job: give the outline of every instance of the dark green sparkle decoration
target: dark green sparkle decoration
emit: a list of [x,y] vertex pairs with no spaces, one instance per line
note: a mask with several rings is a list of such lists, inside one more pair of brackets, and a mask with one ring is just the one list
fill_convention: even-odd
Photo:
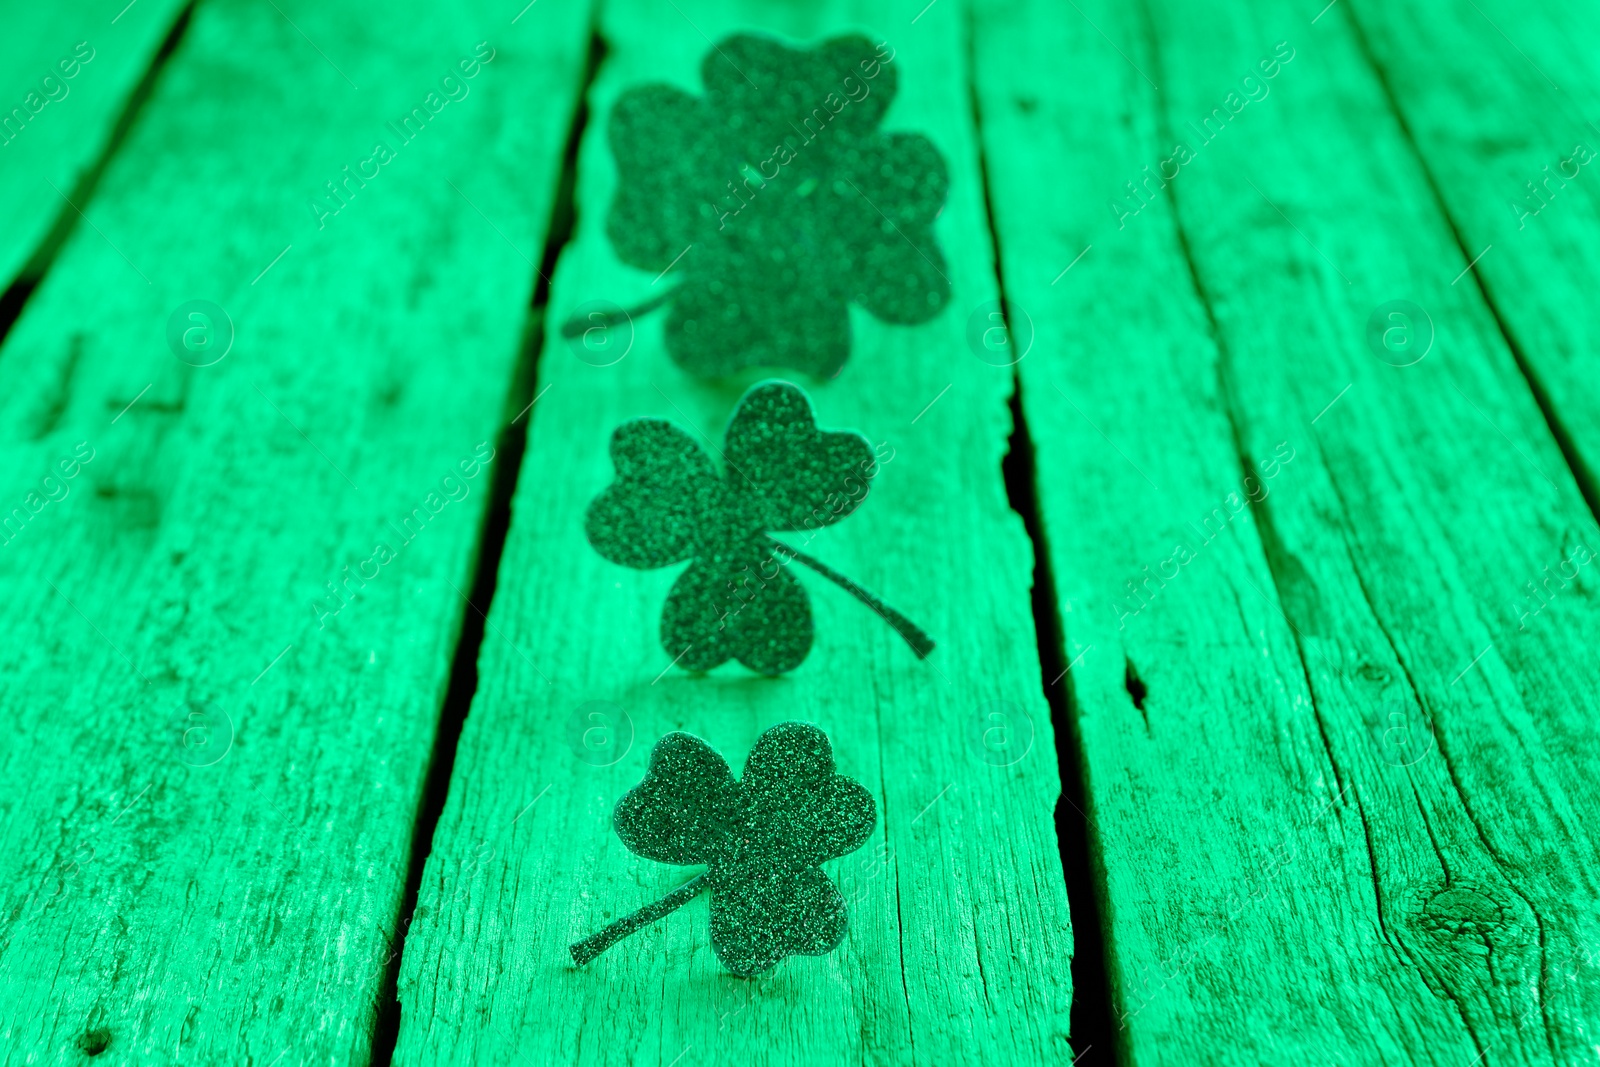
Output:
[[613,433],[610,450],[617,477],[587,508],[586,531],[589,541],[606,560],[634,568],[651,569],[692,560],[672,587],[662,613],[660,641],[673,662],[690,671],[707,671],[733,658],[759,673],[774,675],[796,668],[811,649],[814,621],[807,593],[787,569],[796,560],[830,579],[872,608],[924,659],[935,645],[919,627],[831,568],[770,535],[771,531],[813,531],[848,516],[863,500],[879,464],[866,439],[857,433],[818,431],[807,395],[792,383],[771,380],[752,387],[741,400],[725,431],[722,473],[690,435],[668,421],[647,417],[626,422]]
[[612,815],[615,830],[627,848],[642,857],[673,865],[706,865],[707,870],[660,900],[613,923],[569,948],[576,965],[583,965],[626,936],[659,919],[707,889],[711,891],[711,944],[727,970],[746,977],[768,970],[788,955],[822,955],[839,946],[849,925],[847,904],[819,864],[859,849],[875,827],[875,803],[865,787],[836,772],[829,739],[820,729],[803,722],[784,722],[763,732],[748,755],[742,779],[735,781],[725,760],[702,740],[682,732],[669,733],[654,746],[645,779],[621,799]]
[[[741,34],[727,37],[707,52],[700,69],[706,95],[698,97],[661,83],[631,88],[618,100],[607,128],[620,179],[606,229],[620,260],[650,273],[667,292],[628,313],[636,314],[670,302],[664,342],[672,359],[692,374],[714,378],[751,366],[781,366],[828,378],[847,360],[851,344],[847,305],[854,302],[885,323],[916,324],[932,319],[948,302],[951,290],[933,228],[949,187],[945,160],[927,137],[879,130],[898,83],[892,50],[858,35],[841,36],[800,51],[771,39]],[[594,325],[592,318],[568,322],[563,332],[571,337]]]

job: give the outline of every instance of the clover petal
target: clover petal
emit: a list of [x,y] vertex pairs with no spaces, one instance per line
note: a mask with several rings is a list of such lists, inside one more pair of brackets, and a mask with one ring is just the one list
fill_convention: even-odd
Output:
[[928,139],[918,134],[892,134],[856,157],[846,171],[871,213],[860,228],[847,231],[851,259],[864,267],[852,275],[857,284],[850,296],[883,322],[917,325],[934,317],[950,299],[950,282],[945,273],[945,260],[931,229],[947,195],[948,179],[944,161]]
[[727,851],[727,838],[738,829],[739,794],[726,761],[701,739],[679,731],[662,737],[653,750],[645,779],[621,798],[613,812],[613,825],[628,850],[646,858],[677,865],[706,863]]
[[788,955],[824,955],[838,946],[848,930],[848,911],[845,900],[825,874],[816,868],[793,870],[776,868],[734,873],[715,883],[711,905],[711,939],[718,959],[730,972],[747,977],[770,969]]
[[784,569],[778,569],[774,577],[761,587],[729,624],[735,656],[741,664],[761,674],[778,675],[793,669],[803,661],[813,642],[813,618],[809,599],[803,587]]
[[[802,126],[801,132],[819,132],[827,123],[837,121],[837,130],[858,137],[869,136],[882,119],[897,90],[896,68],[879,62],[880,52],[864,35],[852,34],[830,39],[808,50],[791,49],[771,37],[738,33],[726,38],[702,59],[701,78],[707,90],[706,103],[715,111],[727,117],[726,130],[747,155],[765,155],[775,143],[797,133],[788,123],[812,121],[813,126]],[[846,139],[824,142],[821,151],[848,145]],[[747,71],[757,71],[763,76],[750,80]],[[865,71],[876,68],[876,73],[869,78]]]
[[755,511],[763,530],[789,531],[829,525],[852,513],[865,497],[876,466],[870,444],[859,433],[819,431],[807,395],[788,382],[774,381],[757,384],[746,393],[728,426],[724,450],[729,464],[741,476],[729,482],[733,492],[753,495]]
[[664,330],[668,350],[677,363],[704,377],[723,377],[748,366],[785,366],[822,378],[832,377],[846,362],[852,342],[845,295],[818,294],[814,279],[789,276],[780,269],[766,268],[760,276],[742,275],[733,270],[691,275],[677,288]]
[[856,33],[798,50],[766,36],[734,35],[714,45],[701,62],[705,94],[697,98],[665,85],[640,86],[622,94],[610,117],[609,136],[620,180],[606,228],[620,259],[659,276],[670,273],[675,286],[634,311],[671,303],[664,335],[669,354],[680,366],[699,376],[720,377],[750,366],[786,365],[824,378],[835,375],[849,356],[849,302],[889,323],[924,323],[948,304],[950,291],[933,228],[949,187],[946,165],[930,140],[919,135],[881,132],[880,125],[898,87],[892,54]]
[[856,782],[834,773],[834,762],[827,734],[805,722],[788,722],[764,731],[749,755],[739,784],[752,821],[764,829],[757,848],[792,865],[813,865],[852,852],[865,842],[875,824],[875,804],[870,794]]
[[585,521],[586,535],[593,546],[607,559],[623,565],[643,569],[665,566],[689,558],[695,543],[697,527],[720,493],[719,479],[709,458],[695,441],[671,423],[657,419],[638,419],[623,424],[613,434],[610,451],[618,477],[589,505]]
[[693,240],[700,228],[717,217],[711,208],[717,189],[707,187],[704,175],[715,152],[715,135],[700,99],[668,85],[651,84],[630,89],[621,96],[614,107],[607,132],[619,173],[618,192],[607,221],[607,233],[621,261],[652,273],[662,271]]
[[675,663],[688,671],[698,672],[711,670],[732,658],[730,636],[725,623],[730,607],[730,598],[726,588],[729,576],[724,568],[697,560],[677,578],[667,596],[660,622],[660,639],[663,648],[672,655]]
[[[926,135],[897,131],[877,137],[839,164],[838,178],[855,189],[868,208],[882,237],[916,228],[926,231],[941,213],[948,193],[949,179],[944,158]],[[883,244],[906,249],[907,241],[867,241],[854,229],[843,234],[854,245]]]
[[818,864],[860,846],[876,824],[873,797],[856,782],[835,773],[831,748],[824,732],[804,722],[787,722],[765,730],[751,750],[743,779],[734,784],[723,760],[697,739],[682,733],[669,734],[656,744],[645,779],[617,804],[616,831],[633,852],[670,863],[706,862],[708,871],[570,947],[574,962],[581,966],[619,940],[677,908],[708,888],[711,892],[711,940],[719,960],[735,974],[750,975],[767,970],[789,954],[818,955],[833,950],[849,928],[847,904]]
[[[795,61],[796,53],[771,37],[749,34],[735,34],[725,38],[702,57],[700,72],[708,108],[725,117],[728,132],[736,146],[748,152],[766,152],[780,102],[786,101],[788,88],[804,77],[805,71]],[[752,69],[766,75],[758,85],[745,71]]]
[[836,88],[842,88],[851,102],[837,117],[841,129],[849,129],[864,137],[880,124],[898,90],[898,69],[891,62],[882,60],[882,51],[863,35],[850,34],[822,42],[815,50],[819,67],[840,74]]
[[[776,675],[796,668],[808,652],[813,640],[813,620],[808,596],[796,580],[767,556],[751,553],[746,561],[696,562],[680,576],[669,593],[661,620],[662,647],[672,652],[681,666],[690,671],[709,670],[733,658],[761,674]],[[774,574],[770,579],[753,576],[760,571]]]

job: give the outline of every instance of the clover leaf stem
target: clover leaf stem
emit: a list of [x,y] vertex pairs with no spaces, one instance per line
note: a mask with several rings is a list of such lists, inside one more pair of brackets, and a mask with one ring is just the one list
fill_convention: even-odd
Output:
[[673,286],[629,309],[619,309],[614,312],[592,311],[585,318],[571,317],[561,326],[561,336],[568,339],[579,337],[592,328],[608,329],[654,310],[672,298],[677,288]]
[[709,888],[707,874],[702,873],[662,898],[610,924],[596,933],[569,946],[569,951],[576,965],[582,966],[605,951],[616,942],[665,916]]
[[768,536],[768,541],[780,552],[804,564],[835,583],[855,597],[875,612],[904,639],[918,659],[924,659],[935,649],[935,643],[928,634],[906,617],[843,575],[817,560]]

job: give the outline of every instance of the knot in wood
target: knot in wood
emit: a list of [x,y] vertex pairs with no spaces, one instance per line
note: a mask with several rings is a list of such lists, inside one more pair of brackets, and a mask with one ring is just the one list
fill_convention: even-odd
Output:
[[1392,679],[1391,672],[1381,664],[1367,662],[1362,664],[1356,669],[1359,676],[1380,686],[1387,686]]
[[1457,885],[1436,891],[1426,898],[1415,921],[1417,926],[1442,944],[1456,951],[1485,955],[1494,948],[1510,945],[1523,939],[1524,931],[1516,909],[1507,895],[1486,887]]

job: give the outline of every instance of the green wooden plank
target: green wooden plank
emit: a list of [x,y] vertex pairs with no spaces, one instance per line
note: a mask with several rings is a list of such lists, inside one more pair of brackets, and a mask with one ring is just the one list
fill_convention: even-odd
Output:
[[69,201],[84,174],[101,157],[133,90],[149,68],[184,4],[178,0],[151,0],[132,6],[124,0],[98,0],[94,2],[19,6],[6,13],[6,33],[0,36],[0,219],[0,286],[14,279],[41,244],[59,216],[76,212]]
[[1473,274],[1457,285],[1481,284],[1577,462],[1591,502],[1600,498],[1600,394],[1592,387],[1600,336],[1600,314],[1591,295],[1600,281],[1600,191],[1589,164],[1600,160],[1600,128],[1591,119],[1600,104],[1600,68],[1589,44],[1600,36],[1600,15],[1590,6],[1490,2],[1457,8],[1411,3],[1352,5],[1340,20],[1356,21],[1474,264]]
[[[884,128],[926,133],[949,162],[950,193],[936,230],[954,296],[942,314],[921,326],[888,326],[852,307],[853,353],[836,380],[814,384],[819,426],[856,429],[891,451],[862,508],[818,537],[812,552],[923,624],[939,647],[921,663],[882,621],[831,586],[803,574],[817,618],[815,648],[796,671],[772,681],[730,664],[702,677],[674,669],[657,636],[663,600],[679,569],[631,571],[602,560],[584,539],[584,509],[613,477],[607,441],[621,421],[650,414],[695,427],[715,439],[755,370],[709,385],[680,371],[663,351],[662,312],[637,317],[632,349],[612,366],[592,366],[556,337],[541,356],[538,404],[471,709],[402,961],[399,1062],[753,1063],[1068,1063],[1069,921],[1051,814],[1060,790],[1028,605],[1029,548],[1000,481],[1012,371],[977,360],[963,341],[970,311],[996,294],[971,127],[961,6],[833,4],[796,8],[683,1],[608,5],[601,29],[609,45],[579,160],[579,233],[557,271],[551,307],[562,319],[591,299],[629,306],[660,291],[651,271],[621,266],[605,234],[617,178],[606,125],[622,90],[661,79],[698,95],[707,43],[750,29],[805,43],[859,28],[892,48],[900,84]],[[880,821],[867,847],[824,868],[853,903],[850,935],[832,955],[790,958],[759,982],[726,974],[710,950],[706,904],[699,898],[578,970],[566,946],[677,887],[688,873],[629,855],[610,828],[611,808],[641,777],[655,739],[678,728],[710,740],[736,767],[764,727],[793,718],[813,720],[831,736],[840,769],[875,796]],[[1003,766],[969,735],[991,701],[1010,701],[1032,726],[1031,749]],[[607,765],[582,745],[589,701],[618,705]]]
[[[93,228],[79,227],[14,329],[0,358],[0,468],[8,527],[0,560],[8,610],[0,656],[6,734],[0,742],[0,1035],[0,1061],[14,1062],[221,1063],[366,1062],[393,949],[415,823],[496,462],[489,456],[508,411],[536,263],[581,76],[589,13],[578,3],[539,4],[518,21],[498,3],[400,3],[384,10],[238,0],[202,6],[96,198]],[[197,296],[225,306],[238,335],[224,359],[204,368],[176,359],[164,336],[172,309]],[[321,229],[307,203],[381,141],[393,151]],[[432,116],[408,143],[390,128],[414,109]],[[225,718],[188,717],[191,701],[213,703]],[[92,459],[53,474],[79,441]]]
[[[1474,289],[1450,284],[1465,264],[1381,90],[1345,24],[1297,5],[1262,0],[1246,6],[1207,2],[1083,3],[1062,18],[983,4],[977,22],[978,85],[1008,297],[1037,327],[1037,350],[1020,365],[1066,644],[1075,721],[1083,751],[1120,1043],[1127,1063],[1574,1063],[1600,1007],[1593,838],[1583,818],[1595,809],[1594,604],[1586,576],[1525,621],[1520,598],[1594,536],[1594,523],[1489,312]],[[1397,297],[1431,308],[1440,339],[1422,363],[1396,368],[1366,342],[1370,312]],[[1180,141],[1189,148],[1134,201],[1126,184],[1158,172]]]

